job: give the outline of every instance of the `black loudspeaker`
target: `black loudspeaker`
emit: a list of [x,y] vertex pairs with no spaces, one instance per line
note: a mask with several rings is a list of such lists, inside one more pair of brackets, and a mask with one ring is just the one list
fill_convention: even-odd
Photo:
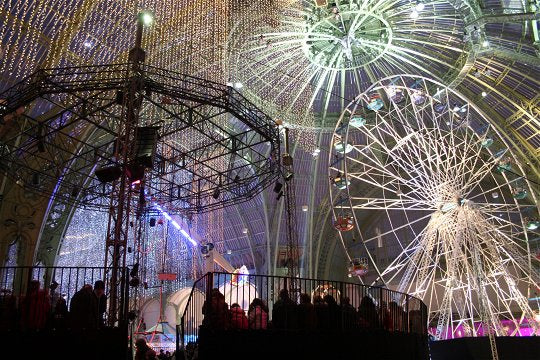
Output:
[[116,166],[110,166],[101,168],[96,170],[95,174],[99,181],[103,183],[112,182],[120,178],[122,171],[120,167],[121,166],[114,165]]
[[218,199],[218,198],[220,194],[220,190],[218,189],[216,189],[212,195],[212,196],[214,199]]
[[281,190],[283,185],[279,182],[276,182],[276,183],[273,190],[275,193],[279,193]]
[[149,223],[150,227],[154,227],[156,224],[156,219],[154,218],[150,218]]
[[158,136],[159,127],[138,127],[136,131],[135,146],[135,159],[136,163],[143,166],[147,168],[152,168]]

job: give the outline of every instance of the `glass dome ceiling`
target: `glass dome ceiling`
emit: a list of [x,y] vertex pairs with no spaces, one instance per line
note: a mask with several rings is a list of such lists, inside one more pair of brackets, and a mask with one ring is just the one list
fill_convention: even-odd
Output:
[[448,1],[426,2],[349,0],[318,6],[312,1],[300,1],[283,11],[278,23],[260,22],[248,37],[236,36],[234,30],[245,28],[240,24],[232,30],[229,51],[234,61],[234,76],[242,81],[255,98],[265,93],[265,99],[270,99],[275,107],[293,114],[291,122],[303,126],[314,126],[318,123],[309,123],[314,117],[304,116],[310,112],[321,120],[332,114],[340,112],[344,105],[378,78],[392,74],[411,73],[452,80],[459,74],[472,42],[482,41],[483,33],[477,30],[473,36],[466,37],[465,15]]
[[[241,91],[270,115],[311,133],[310,141],[321,150],[321,158],[325,158],[329,140],[326,129],[333,129],[337,116],[350,100],[381,78],[395,74],[407,73],[432,77],[455,88],[478,106],[508,138],[525,168],[527,178],[538,179],[540,172],[539,70],[538,1],[499,0],[375,1],[360,0],[340,1],[277,0],[273,1],[234,0],[226,1],[204,0],[199,1],[123,0],[114,1],[60,0],[36,1],[2,0],[0,4],[0,56],[1,92],[38,68],[112,63],[125,61],[134,38],[134,17],[139,10],[152,9],[156,21],[144,34],[147,63],[224,83],[243,84]],[[252,262],[269,271],[276,258],[268,244],[278,244],[286,237],[277,225],[282,212],[271,194],[257,197],[257,213],[248,205],[236,206],[237,216],[226,218],[222,237],[227,239],[224,248],[233,249],[237,264]],[[302,234],[320,234],[308,252],[311,273],[324,274],[331,265],[325,260],[327,245],[323,244],[324,210],[326,191],[325,165],[309,152],[299,148],[295,155],[298,204],[309,204],[309,212],[298,211]],[[43,257],[54,255],[64,229],[69,223],[71,208],[50,204],[39,246]],[[238,230],[245,227],[251,229],[247,236]],[[0,141],[5,134],[0,126]]]

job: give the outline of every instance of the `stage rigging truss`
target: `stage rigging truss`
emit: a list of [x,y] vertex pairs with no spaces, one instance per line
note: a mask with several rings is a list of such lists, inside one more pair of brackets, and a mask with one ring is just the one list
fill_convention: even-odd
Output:
[[[232,87],[143,64],[137,72],[131,72],[132,63],[44,69],[36,72],[0,95],[0,170],[26,188],[48,196],[53,195],[63,202],[77,202],[87,207],[108,211],[111,194],[114,187],[112,182],[99,180],[95,170],[104,169],[106,177],[127,169],[139,202],[166,204],[170,213],[186,214],[211,210],[247,200],[260,192],[279,176],[280,143],[278,129],[274,122]],[[141,155],[142,162],[135,159],[124,165],[116,147],[124,123],[125,100],[130,86],[135,86],[137,95],[134,105],[139,114],[136,126],[136,137],[130,152]],[[138,188],[141,168],[147,168],[143,192]]]

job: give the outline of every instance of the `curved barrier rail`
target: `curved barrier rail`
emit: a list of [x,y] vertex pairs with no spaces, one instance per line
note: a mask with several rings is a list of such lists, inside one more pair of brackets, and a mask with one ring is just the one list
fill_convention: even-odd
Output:
[[205,328],[221,330],[236,329],[264,330],[268,329],[291,330],[320,330],[347,331],[359,329],[365,330],[374,329],[427,335],[427,306],[419,299],[406,294],[383,288],[336,281],[301,278],[293,279],[289,277],[260,275],[245,275],[214,272],[208,273],[194,283],[189,299],[177,329],[177,348],[184,348],[197,342],[200,328]]

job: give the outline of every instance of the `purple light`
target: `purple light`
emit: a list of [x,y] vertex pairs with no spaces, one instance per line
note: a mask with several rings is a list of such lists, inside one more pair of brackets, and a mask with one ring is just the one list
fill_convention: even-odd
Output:
[[181,228],[179,224],[174,220],[171,221],[171,222],[176,229],[180,230]]
[[180,231],[182,234],[183,235],[195,246],[197,246],[197,242],[190,237],[189,235],[185,230],[181,229]]
[[183,229],[181,227],[176,221],[172,219],[170,215],[162,209],[159,205],[155,204],[156,209],[158,209],[168,221],[170,221],[172,224],[176,229],[180,230],[181,234],[190,241],[193,246],[197,246],[198,244],[195,240],[191,238],[187,232]]

